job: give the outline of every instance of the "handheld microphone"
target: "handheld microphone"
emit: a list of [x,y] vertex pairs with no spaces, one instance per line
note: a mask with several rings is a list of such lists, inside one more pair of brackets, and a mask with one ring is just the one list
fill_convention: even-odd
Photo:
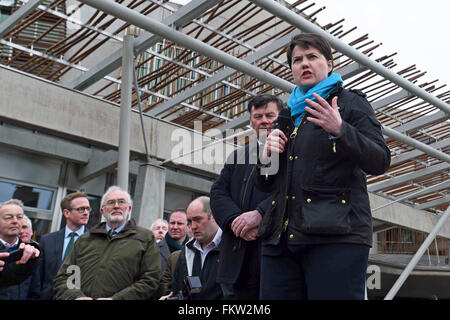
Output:
[[280,110],[278,117],[274,122],[273,125],[273,129],[278,129],[282,131],[285,135],[287,137],[288,137],[293,129],[293,122],[291,116],[291,112],[289,108],[284,108]]

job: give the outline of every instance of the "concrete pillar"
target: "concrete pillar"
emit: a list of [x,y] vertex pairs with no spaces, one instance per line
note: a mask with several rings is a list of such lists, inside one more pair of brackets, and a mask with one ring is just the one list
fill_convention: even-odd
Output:
[[369,254],[377,254],[379,253],[378,246],[378,233],[376,232],[373,233],[372,247],[369,252]]
[[137,225],[143,227],[150,229],[151,224],[158,218],[162,218],[164,210],[165,188],[165,168],[151,163],[147,163],[140,166],[136,182],[134,201],[132,212],[132,216],[136,221]]
[[131,121],[132,86],[134,65],[133,42],[133,35],[127,35],[124,37],[123,48],[122,71],[121,100],[120,115],[119,140],[118,168],[117,170],[117,183],[123,190],[128,190],[130,153]]

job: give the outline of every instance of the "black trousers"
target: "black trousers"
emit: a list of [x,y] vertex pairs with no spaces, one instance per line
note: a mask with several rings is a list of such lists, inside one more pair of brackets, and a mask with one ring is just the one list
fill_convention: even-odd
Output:
[[237,280],[235,283],[221,283],[222,292],[224,296],[224,300],[259,300],[260,284],[260,271],[261,249],[261,243],[254,241],[246,244],[246,250],[241,270]]
[[315,245],[298,246],[289,250],[285,247],[277,255],[262,253],[261,265],[260,300],[365,300],[365,283],[368,261],[369,247],[365,245],[353,244],[321,244]]

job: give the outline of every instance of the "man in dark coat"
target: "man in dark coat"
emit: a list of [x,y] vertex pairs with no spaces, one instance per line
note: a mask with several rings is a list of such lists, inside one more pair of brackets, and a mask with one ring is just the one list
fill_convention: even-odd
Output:
[[260,252],[260,242],[256,237],[258,226],[263,214],[269,194],[260,191],[256,189],[250,177],[256,163],[259,146],[264,141],[273,125],[273,121],[278,117],[279,110],[283,107],[283,102],[277,97],[266,93],[255,97],[249,101],[248,108],[250,115],[250,125],[255,131],[257,138],[247,146],[237,150],[230,155],[218,178],[211,188],[211,206],[215,220],[223,231],[219,268],[217,281],[221,283],[225,299],[248,300],[256,300],[259,296]]
[[186,211],[183,209],[176,209],[170,214],[169,219],[169,224],[168,231],[165,235],[164,239],[157,244],[160,252],[161,260],[161,274],[165,271],[167,264],[167,260],[170,254],[177,250],[181,250],[183,246],[187,243],[189,239],[187,222]]
[[[33,274],[38,265],[39,247],[35,242],[26,244],[20,240],[19,235],[24,219],[23,203],[20,200],[12,199],[0,204],[0,300],[6,300],[14,298],[17,294],[17,285],[22,283]],[[17,261],[8,262],[8,256],[18,249],[22,250],[22,257]]]
[[[7,299],[12,300],[36,300],[40,298],[40,277],[39,268],[35,268],[33,274],[28,277],[23,281],[20,284],[12,285],[6,288],[7,295]],[[20,242],[23,243],[30,243],[35,246],[39,245],[34,241],[31,238],[33,234],[32,223],[30,219],[24,214],[23,217],[21,230],[19,234]]]
[[[187,209],[187,216],[188,222],[193,234],[193,238],[186,243],[182,248],[174,270],[171,282],[168,289],[175,295],[182,291],[183,299],[192,300],[221,300],[223,297],[221,286],[216,281],[217,275],[220,247],[222,232],[216,222],[212,214],[210,206],[210,199],[204,195],[193,200],[189,205]],[[200,292],[188,292],[185,284],[187,277],[197,277],[201,284]]]
[[41,300],[50,300],[54,299],[53,286],[53,281],[64,259],[71,250],[71,232],[73,236],[72,246],[82,234],[86,232],[86,225],[88,222],[91,209],[87,198],[87,194],[79,192],[75,192],[65,196],[61,202],[61,210],[66,219],[66,227],[60,230],[43,236],[40,242],[41,252],[40,270],[41,274]]

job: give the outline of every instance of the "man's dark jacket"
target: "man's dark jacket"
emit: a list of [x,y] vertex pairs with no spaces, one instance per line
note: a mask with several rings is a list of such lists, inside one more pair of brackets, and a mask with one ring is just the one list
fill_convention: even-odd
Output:
[[163,273],[166,268],[167,264],[167,260],[169,256],[171,253],[168,245],[164,238],[163,238],[157,245],[160,252],[161,262],[161,274]]
[[[38,259],[31,259],[25,264],[19,264],[13,263],[5,264],[3,269],[0,273],[0,296],[9,296],[9,292],[7,294],[8,286],[18,285],[30,277],[35,271],[38,266]],[[2,243],[0,243],[0,252],[6,252],[8,251]],[[32,245],[38,249],[40,249],[38,244],[34,241],[29,245]]]
[[[215,248],[210,251],[206,257],[202,268],[201,265],[201,258],[200,253],[193,245],[196,239],[192,237],[182,249],[174,270],[173,277],[168,289],[168,292],[173,291],[175,295],[181,290],[183,290],[183,283],[188,275],[188,269],[191,269],[192,273],[191,276],[197,276],[200,278],[202,287],[200,293],[195,293],[190,297],[185,296],[186,299],[195,300],[221,300],[223,297],[222,290],[219,283],[216,282],[219,258],[219,248]],[[192,259],[186,258],[187,254],[195,257]]]
[[[234,219],[243,213],[257,209],[262,216],[264,213],[264,208],[269,204],[269,194],[258,190],[254,185],[250,177],[256,163],[258,148],[256,139],[250,145],[239,149],[233,152],[228,158],[218,178],[212,186],[210,196],[210,204],[215,219],[223,232],[221,244],[221,254],[217,280],[221,283],[235,284],[240,281],[239,277],[244,266],[244,261],[246,257],[251,257],[252,262],[247,260],[245,264],[257,264],[257,260],[259,240],[251,241],[247,241],[236,237],[231,229],[231,225]],[[259,266],[255,265],[255,272],[258,272]]]
[[[172,239],[168,233],[167,232],[165,236],[157,245],[160,252],[161,262],[161,275],[163,274],[167,266],[167,260],[170,254],[176,251],[181,249],[181,247],[179,248],[175,248],[175,243],[176,241]],[[187,234],[186,237],[181,246],[183,246],[189,241],[189,237]],[[170,247],[170,243],[174,243],[174,245]]]
[[28,276],[25,280],[18,284],[0,288],[0,300],[36,300],[40,299],[40,277],[39,268],[36,268],[32,275]]
[[62,256],[64,241],[65,232],[65,228],[62,228],[61,230],[47,234],[43,236],[40,242],[41,251],[40,260],[41,288],[41,299],[46,300],[50,300],[54,299],[53,286],[53,281],[62,263]]

